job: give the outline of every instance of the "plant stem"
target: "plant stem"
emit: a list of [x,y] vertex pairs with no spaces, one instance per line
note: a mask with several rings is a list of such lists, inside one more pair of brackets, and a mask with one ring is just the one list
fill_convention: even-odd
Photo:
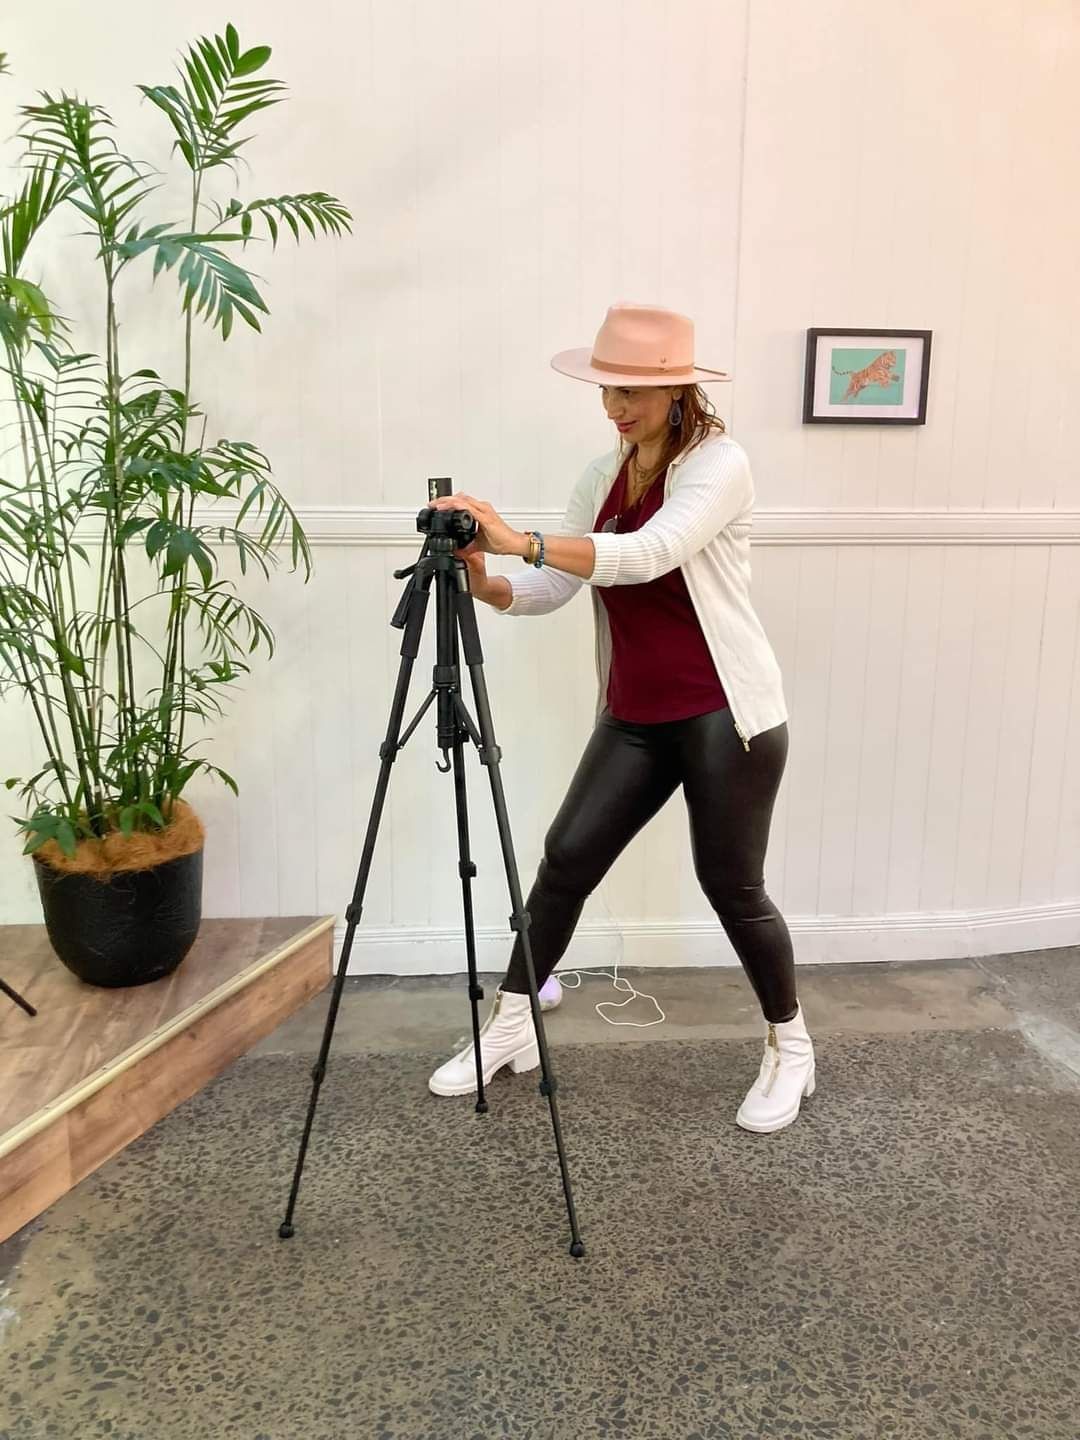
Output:
[[[56,450],[56,438],[58,430],[59,384],[59,370],[55,370],[50,413],[51,422],[47,436],[49,464],[63,539],[64,558],[72,617],[78,616],[78,601],[72,556],[72,533],[68,528],[60,491],[59,468]],[[74,649],[83,665],[82,687],[83,705],[79,715],[84,741],[88,746],[88,768],[91,780],[100,783],[100,747],[95,741],[92,718],[95,704],[92,683],[92,675],[77,630],[73,630]],[[93,827],[94,817],[104,817],[104,799],[99,785],[97,791],[86,790],[87,809]]]
[[[20,652],[18,658],[24,692],[29,696],[42,735],[45,740],[53,770],[59,781],[70,813],[74,814],[74,799],[68,786],[66,765],[63,755],[63,749],[53,708],[53,702],[41,673],[36,677],[40,685],[45,708],[43,717],[35,687],[35,679],[25,655]],[[0,616],[10,625],[14,625],[4,597],[0,594]],[[49,740],[51,735],[52,744],[50,749]]]
[[[41,493],[46,532],[49,537],[49,548],[43,553],[39,545],[37,569],[39,579],[45,591],[45,598],[52,622],[53,642],[57,649],[57,663],[80,777],[87,797],[91,795],[90,771],[80,734],[82,718],[68,663],[64,660],[61,647],[67,647],[67,623],[62,590],[62,581],[54,573],[56,566],[51,550],[54,524],[45,464],[38,438],[34,411],[25,405],[26,380],[21,355],[12,353],[9,347],[9,356],[20,380],[15,399],[26,473],[37,476]],[[79,826],[79,817],[73,813],[69,818],[74,826]],[[31,463],[27,436],[33,448],[34,458]],[[60,749],[55,759],[61,763],[64,758]]]
[[[168,704],[162,765],[166,767],[172,749],[173,699],[178,661],[180,678],[178,731],[175,752],[178,757],[182,756],[184,723],[186,713],[185,642],[186,605],[182,600],[186,563],[174,579],[170,621],[170,632],[163,692]],[[192,339],[193,315],[190,305],[185,312],[183,409],[181,420],[180,453],[185,456],[192,383]],[[195,233],[198,221],[198,211],[202,174],[198,161],[201,156],[197,135],[191,134],[190,139],[193,157],[196,161],[192,169],[192,191],[191,232]],[[183,521],[182,496],[176,503],[176,516]],[[193,519],[194,500],[192,496],[189,520],[189,529]]]

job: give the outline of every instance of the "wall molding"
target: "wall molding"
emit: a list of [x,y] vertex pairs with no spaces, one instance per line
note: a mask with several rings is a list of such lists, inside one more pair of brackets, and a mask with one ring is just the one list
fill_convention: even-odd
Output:
[[[979,510],[843,509],[762,509],[755,511],[752,535],[754,545],[784,546],[837,545],[1080,545],[1080,510],[1028,509]],[[418,547],[420,542],[416,526],[417,509],[358,506],[297,506],[298,516],[313,546]],[[562,510],[525,511],[511,508],[503,516],[517,529],[537,528],[557,533],[563,518]],[[229,524],[236,511],[223,506],[196,511],[197,524]]]
[[[1080,545],[1080,510],[1028,509],[975,510],[851,509],[764,509],[755,511],[751,539],[755,546],[779,546],[1056,545]],[[297,506],[296,513],[312,546],[419,549],[420,537],[415,524],[419,509],[365,506]],[[539,529],[558,534],[564,511],[507,509],[503,516],[515,529]],[[238,507],[221,505],[195,508],[194,525],[212,527],[233,525]],[[102,526],[89,521],[78,533],[84,544],[101,541]],[[249,516],[244,530],[257,533],[258,523]]]
[[[1037,906],[1001,910],[899,913],[876,916],[786,916],[799,963],[845,964],[875,962],[960,959],[1080,945],[1080,903],[1080,899]],[[612,963],[656,969],[740,964],[717,921],[638,920],[617,926],[609,922],[582,922],[560,969],[611,967]],[[467,972],[462,927],[365,927],[361,921],[355,937],[348,973],[409,975],[454,974]],[[503,971],[510,954],[510,931],[499,927],[476,928],[478,970]],[[335,928],[335,967],[340,959],[346,927]]]

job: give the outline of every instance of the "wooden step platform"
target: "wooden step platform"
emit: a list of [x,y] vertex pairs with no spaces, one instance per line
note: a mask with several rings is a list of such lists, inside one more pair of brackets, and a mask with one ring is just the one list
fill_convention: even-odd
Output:
[[333,918],[205,919],[195,945],[173,976],[142,986],[113,991],[86,985],[66,970],[51,949],[43,926],[0,927],[0,976],[39,1011],[33,1019],[0,992],[0,1240],[6,1239],[243,1054],[326,986],[332,971]]

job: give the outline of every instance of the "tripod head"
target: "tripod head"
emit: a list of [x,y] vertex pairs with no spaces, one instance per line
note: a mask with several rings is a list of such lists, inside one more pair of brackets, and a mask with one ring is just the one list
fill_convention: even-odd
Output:
[[[464,548],[474,540],[478,530],[478,524],[470,512],[462,510],[444,511],[428,507],[420,511],[417,517],[417,530],[427,536],[419,560],[413,565],[393,572],[395,578],[409,581],[391,621],[392,628],[402,629],[406,627],[413,590],[418,572],[435,566],[459,568],[463,575],[467,573],[466,561],[456,557],[456,551]],[[428,479],[430,501],[452,494],[452,481],[450,477]]]
[[[462,549],[474,540],[478,530],[477,522],[469,512],[464,510],[440,511],[427,507],[418,513],[416,530],[429,536],[429,548],[438,553],[450,553],[455,549]],[[453,494],[451,477],[428,477],[429,501]]]
[[443,544],[431,543],[430,548],[436,552],[464,548],[475,539],[478,529],[477,520],[468,512],[463,510],[443,511],[427,508],[418,513],[417,530],[428,535],[430,543],[441,540]]

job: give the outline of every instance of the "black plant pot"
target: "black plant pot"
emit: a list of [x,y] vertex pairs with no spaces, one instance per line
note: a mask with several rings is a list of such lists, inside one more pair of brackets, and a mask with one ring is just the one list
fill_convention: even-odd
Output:
[[119,871],[107,881],[88,875],[56,871],[35,856],[35,869],[49,939],[58,957],[74,974],[87,983],[110,988],[135,986],[151,982],[173,973],[195,942],[201,921],[203,854],[202,849],[145,871]]

